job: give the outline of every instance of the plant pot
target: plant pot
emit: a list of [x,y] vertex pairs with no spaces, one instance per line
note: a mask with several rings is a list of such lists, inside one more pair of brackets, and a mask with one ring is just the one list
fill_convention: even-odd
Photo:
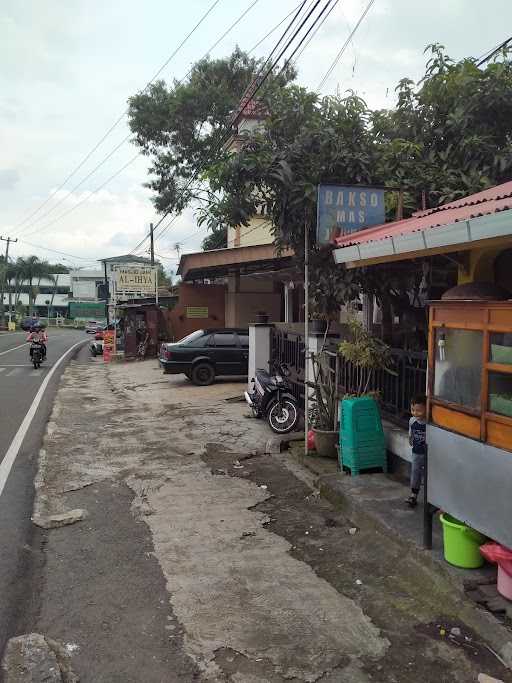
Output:
[[317,456],[336,459],[337,455],[336,446],[338,441],[339,435],[338,431],[332,431],[313,429],[315,438],[315,445]]
[[312,333],[320,334],[324,334],[327,329],[327,321],[318,319],[314,319],[310,321],[310,329]]
[[269,315],[266,313],[262,312],[258,312],[256,316],[256,323],[259,324],[268,324],[269,320]]

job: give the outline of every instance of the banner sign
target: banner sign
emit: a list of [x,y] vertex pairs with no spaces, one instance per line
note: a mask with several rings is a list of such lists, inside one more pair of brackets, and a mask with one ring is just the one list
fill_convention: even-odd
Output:
[[376,188],[357,186],[327,185],[321,184],[318,187],[317,218],[317,244],[329,244],[337,237],[353,233],[372,226],[381,224],[385,222],[384,190]]
[[105,330],[103,334],[103,358],[104,362],[110,362],[112,354],[115,353],[115,340],[116,330]]
[[208,318],[208,314],[209,310],[208,307],[194,306],[186,306],[186,315],[188,319],[195,318]]
[[121,295],[135,293],[154,295],[156,291],[157,283],[157,271],[156,267],[146,266],[117,266],[113,272],[116,294]]

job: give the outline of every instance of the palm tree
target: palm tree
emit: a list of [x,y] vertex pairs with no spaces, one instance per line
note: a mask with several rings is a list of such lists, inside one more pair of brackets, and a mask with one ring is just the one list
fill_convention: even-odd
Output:
[[[41,260],[36,256],[30,256],[25,258],[21,257],[16,260],[16,268],[18,272],[18,281],[20,281],[22,286],[25,282],[28,284],[29,306],[29,315],[33,315],[35,302],[39,290],[38,288],[42,278],[47,279],[54,283],[55,279],[50,265],[47,261]],[[37,285],[33,284],[37,279]]]

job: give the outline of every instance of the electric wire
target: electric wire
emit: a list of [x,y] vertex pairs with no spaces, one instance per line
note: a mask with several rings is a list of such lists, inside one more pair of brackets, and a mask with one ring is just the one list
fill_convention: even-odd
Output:
[[[71,195],[78,189],[112,157],[114,153],[130,139],[132,134],[130,132],[110,152],[92,171],[75,186],[70,190],[68,195],[63,196],[57,203],[41,216],[40,216],[23,228],[20,234],[34,225],[52,213]],[[260,0],[254,0],[244,11],[228,28],[220,37],[203,55],[200,59],[204,59],[225,38]],[[193,67],[176,83],[181,84],[191,74]],[[41,228],[37,228],[34,232],[25,233],[26,236],[39,232]],[[56,223],[60,218],[55,218]],[[54,194],[54,195],[60,190],[57,189]],[[150,83],[157,77],[155,76]],[[139,155],[143,154],[139,151]],[[116,176],[111,176],[112,179]],[[159,70],[161,71],[164,67]]]
[[511,36],[490,51],[487,55],[482,58],[479,58],[479,60],[476,64],[477,67],[479,67],[491,59],[495,55],[497,54],[504,48],[512,41],[512,36]]
[[23,239],[19,239],[19,243],[25,244],[32,247],[55,253],[72,258],[85,261],[91,264],[97,263],[94,258],[88,258],[72,254],[40,245],[29,242]]
[[370,0],[368,4],[364,10],[355,26],[352,30],[339,52],[337,54],[330,66],[317,87],[317,93],[321,90],[327,81],[333,71],[339,62],[343,54],[351,40],[374,3],[376,0]]
[[29,236],[36,232],[40,232],[66,216],[89,200],[91,196],[96,194],[108,184],[117,176],[135,161],[139,157],[139,153],[137,153],[129,160],[124,164],[122,168],[117,171],[104,181],[94,190],[89,193],[76,204],[71,207],[54,219],[53,219],[48,223],[40,227],[35,231],[24,236]]
[[307,42],[304,45],[294,60],[295,65],[299,60],[309,45],[330,15],[337,5],[340,0],[335,0],[334,4],[331,7],[320,23],[311,35]]
[[[304,0],[269,55],[258,73],[246,89],[241,99],[243,107],[237,110],[231,118],[227,130],[227,139],[225,134],[218,148],[217,153],[221,150],[225,142],[232,134],[232,126],[237,117],[242,113],[258,92],[295,39],[299,34],[322,0],[313,0],[305,17],[274,61],[262,77],[262,71],[268,63],[270,58],[274,55],[290,30],[298,19],[307,0]],[[279,73],[283,71],[300,48],[333,0],[327,1],[308,29],[285,62]],[[179,215],[175,215],[167,225],[163,227],[158,235],[154,233],[154,243],[162,236],[177,219]],[[182,196],[198,176],[199,171],[196,172],[182,190]],[[149,237],[148,234],[132,251],[139,249]],[[171,211],[169,210],[160,218],[159,225]]]
[[[295,22],[296,22],[303,8],[306,4],[307,0],[303,0],[297,8],[293,17],[258,72],[245,90],[240,99],[247,106],[259,89],[265,82],[278,61],[284,52],[282,52],[271,66],[263,77],[261,77],[262,71],[268,62],[270,57],[276,52]],[[214,153],[214,159],[223,148],[224,144],[232,134],[232,126],[234,121],[241,111],[237,110],[230,120],[224,132],[220,129],[218,137],[221,137]],[[154,241],[161,238],[162,236],[177,219],[179,214],[177,214],[171,220],[158,234],[154,233]],[[189,180],[181,191],[182,197],[199,175],[199,168]],[[172,211],[172,209],[166,211],[154,227],[154,231]],[[130,253],[140,248],[149,237],[148,233]],[[249,95],[250,90],[259,82],[258,87]],[[315,8],[319,4],[320,0],[316,0]]]
[[[51,200],[54,195],[62,189],[67,183],[83,166],[125,117],[129,110],[128,107],[114,122],[106,132],[96,144],[58,187],[57,189],[53,191],[45,201],[25,218],[15,225],[14,229],[19,227],[36,214]],[[141,92],[144,93],[147,89],[162,72],[204,21],[221,0],[215,0],[169,57],[157,71],[152,78],[145,86]]]

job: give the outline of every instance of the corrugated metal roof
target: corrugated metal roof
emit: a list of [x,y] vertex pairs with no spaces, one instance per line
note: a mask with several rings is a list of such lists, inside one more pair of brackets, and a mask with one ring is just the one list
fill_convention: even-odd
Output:
[[381,240],[392,236],[405,235],[418,231],[422,231],[457,222],[512,209],[512,181],[511,181],[441,206],[424,212],[417,212],[410,218],[379,225],[362,231],[341,237],[336,239],[337,246],[343,247]]

